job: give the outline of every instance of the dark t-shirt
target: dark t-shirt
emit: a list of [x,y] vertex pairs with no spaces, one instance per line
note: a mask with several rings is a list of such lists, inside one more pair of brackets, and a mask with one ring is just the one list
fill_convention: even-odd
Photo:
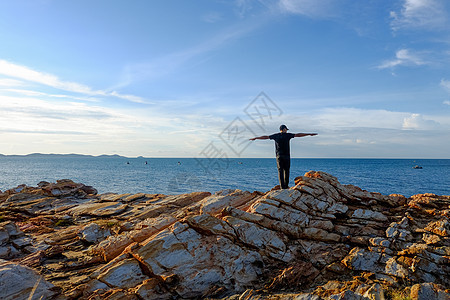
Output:
[[276,155],[278,157],[290,157],[290,148],[289,143],[290,139],[294,138],[296,134],[288,133],[281,133],[281,132],[269,136],[270,139],[275,141]]

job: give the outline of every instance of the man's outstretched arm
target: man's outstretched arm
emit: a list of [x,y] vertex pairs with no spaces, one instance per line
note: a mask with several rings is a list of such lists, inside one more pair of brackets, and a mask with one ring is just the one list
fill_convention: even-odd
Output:
[[253,141],[257,139],[266,140],[264,139],[269,139],[269,136],[258,136],[260,137],[256,137],[249,139],[249,140]]
[[316,133],[298,133],[293,137],[299,137],[310,136],[314,136],[318,134]]

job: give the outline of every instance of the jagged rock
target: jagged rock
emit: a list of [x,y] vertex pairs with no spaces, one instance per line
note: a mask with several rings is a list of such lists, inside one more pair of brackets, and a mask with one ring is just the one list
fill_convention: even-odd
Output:
[[262,272],[263,263],[261,255],[254,250],[242,248],[226,238],[218,236],[203,236],[185,224],[177,223],[170,229],[164,230],[152,238],[145,241],[139,249],[135,251],[136,257],[154,274],[158,276],[168,276],[174,274],[179,278],[179,284],[174,288],[181,297],[198,297],[215,285],[223,285],[231,289],[240,290],[245,286],[252,284]]
[[124,232],[118,235],[109,236],[109,237],[89,249],[90,253],[95,255],[99,255],[105,259],[105,261],[109,261],[121,254],[125,249],[125,248],[131,244],[141,242],[171,225],[177,221],[177,219],[171,216],[164,215],[154,218],[149,218],[136,224],[134,230]]
[[9,241],[10,237],[9,233],[8,232],[5,228],[0,227],[0,245],[3,244],[4,244]]
[[235,190],[233,191],[219,192],[206,198],[201,201],[201,208],[200,213],[203,214],[205,213],[210,214],[215,214],[219,212],[224,208],[228,206],[236,207],[247,203],[250,199],[255,198],[253,194],[249,192],[244,192],[240,190]]
[[74,216],[88,216],[103,217],[107,217],[119,214],[124,211],[128,208],[128,204],[123,204],[120,202],[100,202],[102,203],[90,202],[92,203],[87,203],[79,205],[73,208],[68,210],[67,213]]
[[372,220],[383,222],[389,221],[388,220],[388,218],[384,215],[382,213],[373,211],[368,209],[358,209],[354,211],[352,217],[355,218],[361,219]]
[[350,252],[348,256],[344,258],[343,262],[348,268],[360,271],[371,271],[380,272],[381,270],[379,263],[382,257],[381,253],[369,251],[365,249],[353,248]]
[[79,232],[80,239],[81,239],[89,243],[95,243],[99,242],[103,240],[107,237],[111,235],[109,229],[101,229],[99,225],[95,223],[92,223],[82,228]]
[[29,268],[16,263],[6,262],[0,262],[0,288],[1,298],[6,300],[33,299],[47,299],[57,294],[54,288],[53,284],[49,283],[33,270]]
[[15,223],[11,221],[5,221],[7,222],[0,223],[0,232],[5,230],[10,237],[19,236],[23,235],[23,233]]
[[100,281],[105,283],[109,286],[124,288],[132,288],[143,282],[145,280],[149,278],[144,275],[140,267],[138,262],[134,259],[126,259],[121,261],[115,265],[111,268],[100,274],[97,279]]
[[[45,276],[46,282],[55,285],[44,290],[60,299],[168,299],[181,298],[277,299],[380,299],[394,287],[409,285],[404,291],[411,291],[411,297],[447,297],[450,284],[450,196],[439,196],[432,194],[415,195],[410,198],[394,194],[388,196],[366,191],[352,185],[341,185],[335,177],[323,172],[312,171],[295,179],[295,186],[289,189],[274,189],[266,193],[235,190],[224,190],[216,193],[200,192],[177,195],[147,194],[96,194],[95,189],[65,179],[56,183],[40,182],[37,187],[22,185],[0,194],[0,209],[9,222],[0,223],[0,257],[12,260],[10,264],[20,266],[37,277],[37,272]],[[25,294],[30,285],[25,284],[18,292]]]
[[433,283],[425,283],[421,284],[416,284],[411,288],[411,292],[410,296],[412,300],[427,300],[431,299],[438,300],[446,300],[450,299],[450,293],[445,291],[442,286],[437,285]]
[[173,295],[168,292],[163,290],[161,286],[161,282],[155,278],[151,278],[153,279],[148,279],[143,281],[140,285],[135,288],[135,293],[141,297],[142,299],[151,300],[166,300],[173,299]]
[[82,193],[94,195],[97,194],[97,190],[90,186],[86,186],[80,183],[75,183],[71,180],[67,179],[57,180],[57,183],[50,183],[40,182],[39,188],[41,187],[43,194],[50,196],[67,196],[82,192]]

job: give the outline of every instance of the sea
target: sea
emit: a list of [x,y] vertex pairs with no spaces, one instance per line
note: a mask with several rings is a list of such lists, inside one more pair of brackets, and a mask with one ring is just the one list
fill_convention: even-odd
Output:
[[[35,187],[40,181],[55,182],[60,179],[68,179],[92,186],[100,193],[123,193],[178,194],[199,191],[215,192],[226,189],[235,189],[266,192],[278,184],[276,162],[274,158],[235,158],[223,159],[193,158],[130,158],[118,156],[40,155],[30,155],[26,156],[0,156],[0,190],[4,191],[22,184]],[[372,192],[378,192],[386,195],[395,193],[407,196],[422,193],[432,193],[440,195],[450,195],[450,159],[331,159],[291,158],[290,186],[294,185],[294,178],[312,170],[326,172],[338,178],[340,184],[351,184]],[[413,166],[421,166],[420,170]]]

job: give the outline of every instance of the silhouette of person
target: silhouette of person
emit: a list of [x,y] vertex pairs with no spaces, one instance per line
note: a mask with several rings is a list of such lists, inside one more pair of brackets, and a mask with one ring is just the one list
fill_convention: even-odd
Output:
[[278,175],[281,189],[287,189],[289,182],[290,158],[290,145],[289,143],[292,138],[297,137],[314,136],[318,133],[297,133],[295,134],[286,132],[289,130],[285,125],[280,125],[280,132],[273,134],[269,136],[262,136],[256,137],[249,139],[252,141],[259,139],[263,140],[268,139],[274,140],[275,142],[276,158],[278,171]]

